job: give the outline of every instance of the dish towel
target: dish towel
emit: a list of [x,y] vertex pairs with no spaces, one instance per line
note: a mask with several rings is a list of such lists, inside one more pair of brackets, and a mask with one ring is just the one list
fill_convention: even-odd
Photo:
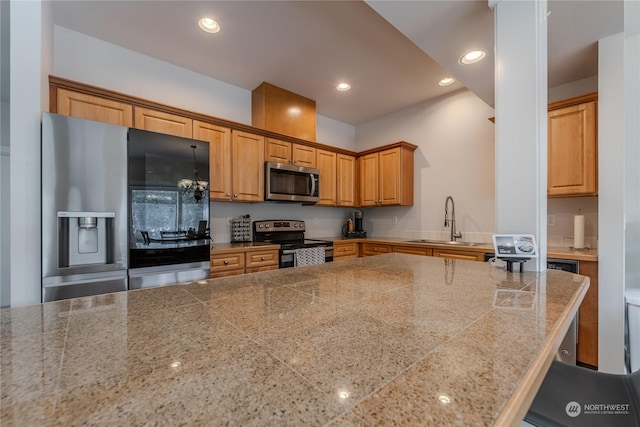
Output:
[[294,265],[297,266],[316,265],[325,263],[325,247],[314,247],[308,248],[296,249],[294,255]]

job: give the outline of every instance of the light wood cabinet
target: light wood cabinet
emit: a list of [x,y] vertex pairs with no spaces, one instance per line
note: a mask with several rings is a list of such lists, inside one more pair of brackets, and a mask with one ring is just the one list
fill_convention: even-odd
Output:
[[257,135],[238,131],[204,122],[194,120],[193,130],[195,139],[205,140],[210,143],[210,199],[221,201],[260,202],[264,201],[264,137]]
[[[550,110],[548,114],[548,196],[552,197],[585,196],[597,196],[597,102],[592,100],[562,107],[562,105],[571,104],[575,99],[550,105]],[[594,95],[588,97],[579,99],[592,99]]]
[[272,138],[266,138],[265,143],[265,161],[269,161],[307,167],[316,168],[316,148],[300,144],[291,143],[286,141],[279,140]]
[[189,118],[177,115],[140,107],[135,107],[135,116],[134,127],[140,129],[182,137],[187,138],[192,138],[193,134],[193,120]]
[[65,89],[57,88],[55,91],[56,100],[55,101],[56,108],[55,112],[58,114],[123,126],[129,127],[133,127],[133,107],[129,104]]
[[392,205],[413,206],[413,156],[416,146],[405,142],[400,142],[389,148],[364,153],[358,158],[360,174],[360,206],[387,206]]
[[233,249],[227,251],[213,250],[210,259],[210,277],[213,278],[225,277],[262,271],[274,270],[279,268],[279,253],[278,249],[259,249],[248,247],[247,248]]
[[264,137],[246,132],[236,131],[232,131],[232,145],[231,149],[232,165],[232,200],[246,202],[264,202]]
[[316,109],[315,101],[265,82],[252,91],[252,126],[310,141],[316,141]]
[[598,368],[598,263],[590,261],[580,261],[579,268],[581,275],[590,277],[590,286],[579,308],[578,327],[577,364],[594,369]]
[[211,255],[210,260],[210,278],[219,277],[224,277],[234,275],[245,274],[245,252],[236,252],[234,253],[227,253]]
[[279,250],[262,250],[260,251],[252,251],[245,254],[246,260],[245,258],[246,273],[250,273],[278,269],[279,263]]
[[475,261],[479,261],[484,262],[484,253],[475,252],[469,251],[458,250],[444,249],[439,249],[433,248],[433,256],[435,257],[455,259]]
[[409,246],[393,245],[393,252],[398,253],[411,254],[415,255],[428,256],[433,256],[433,248],[418,247],[414,246]]
[[368,256],[384,254],[392,252],[392,245],[383,244],[375,243],[362,243],[361,256]]
[[359,245],[357,242],[341,241],[334,241],[334,261],[340,261],[357,258],[359,257]]
[[355,157],[337,153],[326,150],[317,149],[317,167],[320,172],[320,187],[319,189],[320,199],[317,205],[322,206],[342,206],[346,207],[355,206],[356,200],[355,170],[356,166],[356,161]]
[[193,135],[194,139],[209,141],[210,164],[209,167],[209,188],[211,200],[231,200],[232,192],[232,173],[231,150],[231,129],[204,122],[194,120],[193,127]]

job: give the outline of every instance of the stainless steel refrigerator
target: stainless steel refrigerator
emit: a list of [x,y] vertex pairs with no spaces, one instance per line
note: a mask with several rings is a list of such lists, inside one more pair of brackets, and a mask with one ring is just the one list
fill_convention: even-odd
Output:
[[53,114],[43,113],[42,130],[42,302],[127,290],[127,226],[127,128],[108,124]]

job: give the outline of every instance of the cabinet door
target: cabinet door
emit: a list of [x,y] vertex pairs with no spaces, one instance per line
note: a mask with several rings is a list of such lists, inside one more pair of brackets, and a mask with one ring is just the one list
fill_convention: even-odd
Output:
[[292,163],[297,166],[302,166],[307,167],[316,168],[316,148],[298,144],[293,144],[292,149]]
[[400,147],[388,150],[382,151],[379,154],[379,205],[396,205],[401,203],[401,166]]
[[287,164],[291,163],[291,143],[271,138],[266,138],[265,145],[265,161],[269,161]]
[[180,116],[143,108],[135,107],[135,127],[139,129],[172,135],[187,138],[192,138],[193,132],[193,123],[192,119]]
[[232,163],[233,201],[259,202],[264,201],[264,137],[246,132],[236,131],[232,131]]
[[56,113],[58,114],[123,126],[130,127],[133,125],[133,108],[130,104],[114,101],[96,96],[79,93],[60,88],[56,90]]
[[360,174],[360,206],[377,206],[379,203],[379,184],[378,161],[379,158],[378,153],[372,153],[358,158]]
[[320,180],[319,193],[320,199],[317,205],[326,206],[335,206],[337,202],[336,195],[336,179],[337,175],[336,168],[336,153],[329,151],[319,149],[317,152],[317,167],[320,172]]
[[585,365],[596,370],[598,366],[598,263],[581,261],[579,266],[580,274],[590,277],[590,286],[579,308],[578,327],[577,360],[579,364]]
[[441,249],[433,249],[433,256],[436,257],[456,259],[464,260],[479,261],[484,261],[484,254],[482,253],[471,252]]
[[355,157],[341,154],[337,154],[337,167],[336,176],[337,180],[336,185],[336,198],[338,206],[352,207],[356,205],[356,161]]
[[548,112],[548,196],[574,196],[597,195],[597,137],[596,114],[596,101],[558,109]]
[[209,182],[210,198],[213,200],[222,200],[227,201],[231,200],[232,188],[231,139],[231,129],[200,121],[194,120],[193,127],[193,135],[194,139],[209,141],[210,159],[210,164],[209,169],[210,173]]

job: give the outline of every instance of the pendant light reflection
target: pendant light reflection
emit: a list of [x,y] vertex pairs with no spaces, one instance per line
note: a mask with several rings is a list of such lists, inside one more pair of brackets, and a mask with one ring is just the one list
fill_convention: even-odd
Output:
[[204,197],[206,197],[206,191],[208,184],[208,182],[201,179],[198,173],[196,159],[195,149],[198,148],[194,145],[190,145],[193,151],[194,169],[193,168],[194,175],[194,179],[184,178],[179,180],[177,184],[177,188],[183,189],[184,194],[189,194],[193,193],[194,199],[198,202]]

